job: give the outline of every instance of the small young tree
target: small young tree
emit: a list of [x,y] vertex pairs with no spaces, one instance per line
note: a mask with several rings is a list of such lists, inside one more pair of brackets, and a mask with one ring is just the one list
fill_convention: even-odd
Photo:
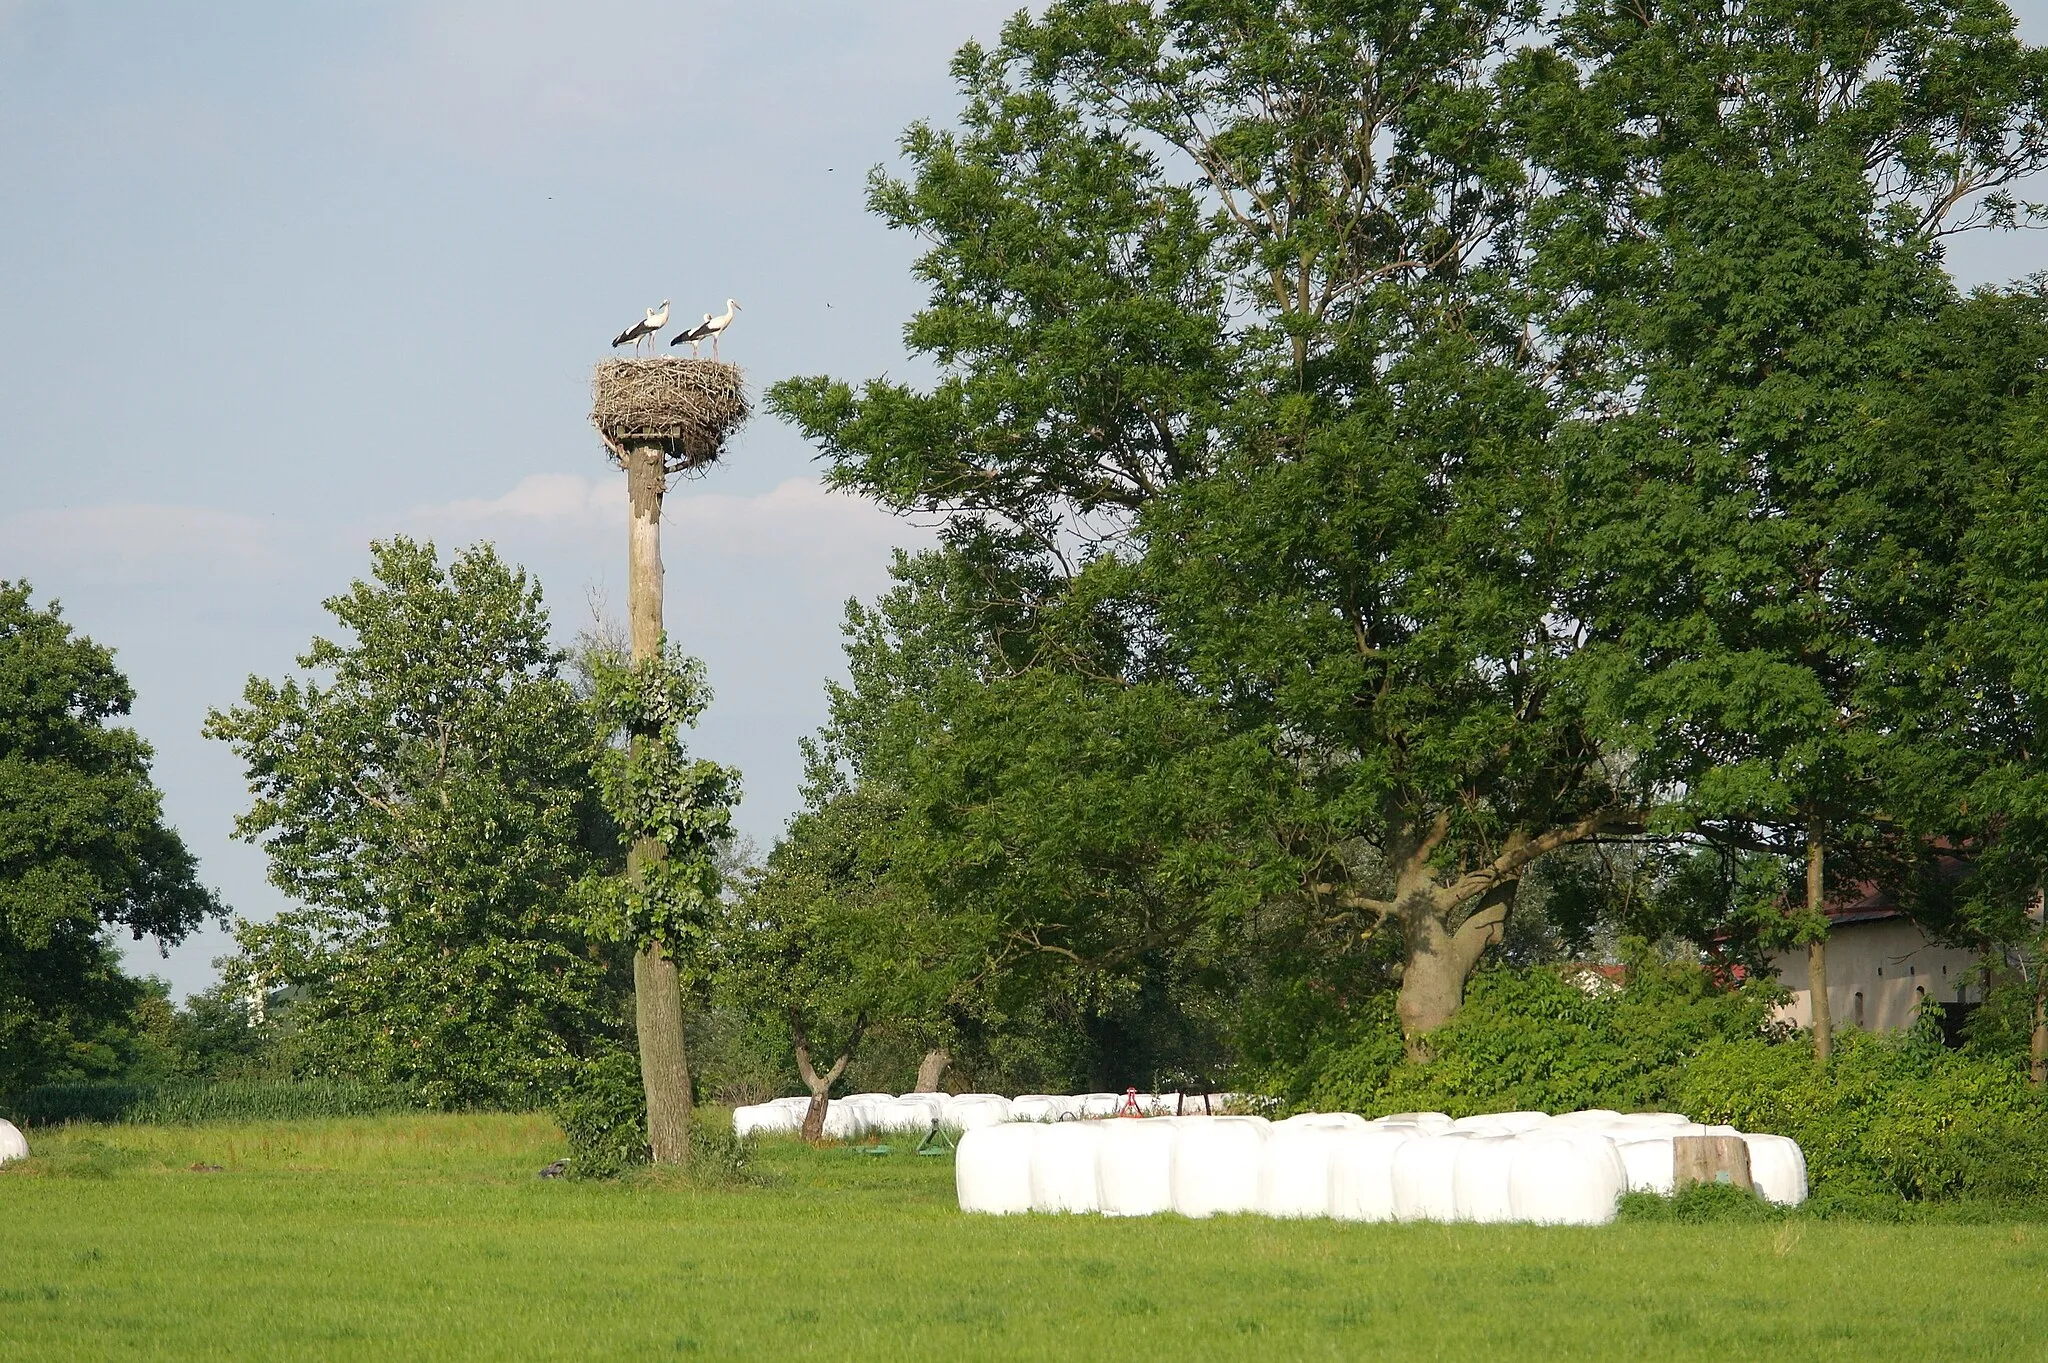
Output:
[[881,1027],[916,1036],[944,1005],[961,978],[962,940],[933,914],[928,899],[891,875],[896,819],[892,801],[873,789],[842,791],[794,819],[760,871],[734,900],[722,936],[721,990],[740,1008],[786,1019],[799,1072],[813,1096],[801,1131],[807,1140],[822,1139],[831,1093],[870,1032]]
[[135,695],[109,650],[72,631],[56,604],[35,608],[29,583],[0,580],[0,1093],[48,1080],[103,1077],[119,1067],[126,1047],[130,1013],[143,998],[143,986],[123,973],[109,934],[117,929],[174,943],[222,908],[197,878],[195,858],[163,819],[160,796],[149,776],[152,749],[133,730],[115,722],[129,713]]
[[206,734],[231,744],[244,761],[256,802],[237,822],[238,835],[265,848],[272,883],[303,902],[270,922],[237,928],[247,967],[269,984],[300,984],[309,992],[293,1009],[302,1037],[330,1068],[418,1086],[438,1102],[528,1101],[547,1094],[576,1062],[624,1041],[622,964],[595,949],[576,918],[578,885],[617,860],[616,846],[590,785],[593,727],[564,673],[538,586],[485,545],[465,549],[444,568],[433,546],[400,537],[372,544],[372,574],[325,604],[347,636],[316,639],[298,664],[316,675],[274,682],[251,676],[239,706],[209,713]]

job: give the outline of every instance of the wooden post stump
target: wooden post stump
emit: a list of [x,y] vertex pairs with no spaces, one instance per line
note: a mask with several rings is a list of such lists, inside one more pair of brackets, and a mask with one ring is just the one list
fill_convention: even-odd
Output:
[[1677,1136],[1673,1143],[1674,1192],[1699,1183],[1724,1183],[1755,1192],[1747,1145],[1741,1136]]

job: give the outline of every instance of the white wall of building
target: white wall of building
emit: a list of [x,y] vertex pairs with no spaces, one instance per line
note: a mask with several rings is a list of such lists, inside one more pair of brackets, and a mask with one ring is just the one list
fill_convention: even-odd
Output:
[[[1834,925],[1827,943],[1828,997],[1835,1027],[1859,1026],[1867,1031],[1892,1031],[1911,1027],[1923,996],[1943,1003],[1980,1001],[1982,984],[1971,972],[1980,960],[1976,952],[1934,944],[1909,919],[1889,918]],[[1803,1028],[1811,1023],[1811,992],[1806,948],[1802,947],[1772,957],[1780,982],[1793,994],[1790,1001],[1776,1016]]]

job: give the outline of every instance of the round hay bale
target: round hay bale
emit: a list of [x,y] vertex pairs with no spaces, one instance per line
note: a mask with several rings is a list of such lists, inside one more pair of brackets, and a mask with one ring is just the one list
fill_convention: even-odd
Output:
[[741,369],[719,361],[672,357],[601,361],[594,374],[592,419],[615,462],[623,466],[627,449],[654,444],[663,450],[670,474],[705,468],[718,458],[727,440],[751,414]]

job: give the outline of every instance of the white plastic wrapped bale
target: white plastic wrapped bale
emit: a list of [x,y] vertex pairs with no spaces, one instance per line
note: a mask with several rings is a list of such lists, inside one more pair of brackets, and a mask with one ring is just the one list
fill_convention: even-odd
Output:
[[1654,1192],[1668,1197],[1674,1190],[1674,1141],[1677,1136],[1706,1134],[1706,1128],[1696,1123],[1685,1127],[1609,1129],[1601,1133],[1609,1137],[1616,1146],[1625,1167],[1628,1192]]
[[1393,1169],[1395,1152],[1419,1133],[1413,1126],[1390,1124],[1367,1124],[1356,1130],[1339,1131],[1329,1161],[1329,1202],[1331,1213],[1336,1219],[1379,1222],[1394,1220]]
[[1460,1147],[1472,1138],[1468,1133],[1446,1131],[1441,1133],[1419,1132],[1395,1152],[1392,1169],[1395,1219],[1402,1221],[1453,1221],[1456,1217],[1453,1171]]
[[1621,1114],[1611,1109],[1588,1109],[1574,1112],[1554,1115],[1552,1121],[1566,1126],[1595,1130],[1606,1130]]
[[1113,1216],[1138,1216],[1158,1214],[1173,1210],[1172,1171],[1174,1153],[1178,1139],[1178,1126],[1173,1118],[1122,1119],[1093,1124],[1100,1134],[1097,1161],[1099,1204],[1103,1214]]
[[1164,1094],[1148,1093],[1138,1095],[1140,1111],[1146,1117],[1175,1116],[1179,1095],[1171,1093]]
[[1597,1132],[1539,1131],[1520,1135],[1511,1142],[1510,1212],[1513,1220],[1560,1225],[1600,1225],[1614,1220],[1619,1199],[1627,1186],[1621,1158],[1610,1140]]
[[1058,1097],[1049,1095],[1021,1095],[1011,1100],[1011,1120],[1025,1122],[1055,1122],[1061,1118],[1061,1101]]
[[1027,1123],[1006,1123],[969,1129],[959,1140],[955,1159],[956,1193],[962,1212],[997,1214],[1018,1214],[1030,1211],[1032,1204],[1031,1171],[1033,1149],[1038,1138],[1053,1128]]
[[877,1130],[892,1134],[921,1134],[929,1131],[942,1113],[942,1104],[935,1102],[925,1102],[906,1097],[896,1099],[875,1109],[873,1113],[874,1125]]
[[1268,1123],[1257,1117],[1226,1116],[1180,1120],[1172,1167],[1173,1209],[1186,1217],[1202,1218],[1218,1214],[1253,1211],[1257,1208],[1262,1149],[1267,1136]]
[[1303,1113],[1292,1116],[1275,1123],[1275,1127],[1313,1127],[1337,1130],[1362,1129],[1368,1125],[1365,1119],[1357,1114],[1348,1112],[1329,1113]]
[[20,1130],[8,1121],[0,1118],[0,1163],[27,1158],[30,1153],[28,1145]]
[[1256,1209],[1264,1215],[1286,1218],[1322,1217],[1330,1215],[1331,1161],[1345,1130],[1341,1126],[1291,1123],[1274,1124],[1268,1131],[1261,1151]]
[[1039,1132],[1032,1146],[1030,1160],[1031,1207],[1034,1211],[1060,1213],[1091,1213],[1099,1210],[1098,1158],[1105,1122],[1059,1122]]
[[1515,1111],[1501,1113],[1481,1114],[1459,1119],[1451,1125],[1452,1130],[1469,1132],[1476,1135],[1511,1135],[1548,1126],[1553,1120],[1549,1114],[1533,1111]]
[[982,1094],[964,1094],[951,1097],[945,1103],[941,1120],[943,1126],[964,1131],[1006,1123],[1011,1120],[1011,1108],[1008,1100],[998,1095]]
[[1387,1115],[1372,1119],[1372,1124],[1410,1127],[1432,1134],[1438,1134],[1452,1130],[1455,1122],[1448,1115],[1438,1112],[1407,1112]]
[[1123,1094],[1099,1093],[1079,1095],[1079,1115],[1085,1119],[1108,1118],[1114,1116],[1122,1104]]
[[1663,1132],[1669,1134],[1675,1129],[1681,1131],[1697,1126],[1689,1117],[1679,1113],[1647,1112],[1619,1114],[1610,1121],[1612,1129],[1623,1131]]
[[826,1139],[857,1140],[876,1128],[868,1104],[852,1104],[840,1099],[829,1104],[824,1120],[822,1134]]
[[1767,1200],[1782,1205],[1797,1205],[1808,1197],[1808,1176],[1803,1151],[1796,1141],[1780,1135],[1744,1133],[1744,1140],[1748,1148],[1753,1183],[1758,1194]]
[[741,1138],[760,1135],[779,1135],[794,1134],[800,1130],[802,1113],[774,1103],[736,1107],[733,1116],[734,1135]]
[[1454,1157],[1452,1179],[1454,1213],[1456,1220],[1489,1223],[1504,1222],[1514,1219],[1510,1192],[1511,1174],[1518,1137],[1512,1134],[1488,1134],[1474,1133],[1462,1142]]

